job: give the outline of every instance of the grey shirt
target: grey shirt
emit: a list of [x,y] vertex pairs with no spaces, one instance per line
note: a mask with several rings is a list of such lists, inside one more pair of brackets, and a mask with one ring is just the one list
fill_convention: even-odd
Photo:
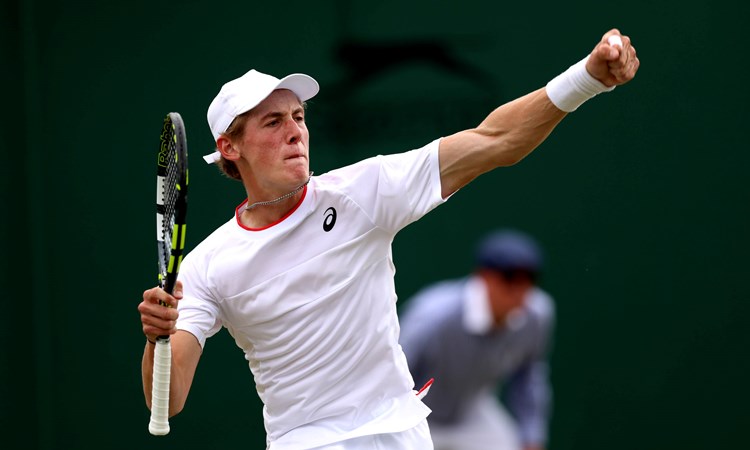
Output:
[[459,422],[478,396],[504,387],[506,407],[519,423],[519,435],[523,444],[546,444],[551,397],[547,359],[554,322],[554,305],[550,296],[539,288],[532,289],[520,310],[513,312],[503,328],[490,328],[486,316],[482,327],[482,311],[476,306],[482,303],[483,286],[480,279],[473,278],[445,281],[428,287],[409,300],[401,314],[401,333],[400,340],[416,385],[420,386],[432,377],[436,380],[424,401],[433,411],[429,418],[432,423],[444,425]]

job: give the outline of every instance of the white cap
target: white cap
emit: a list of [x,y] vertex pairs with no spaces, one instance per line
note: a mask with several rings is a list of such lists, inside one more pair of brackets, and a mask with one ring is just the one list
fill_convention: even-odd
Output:
[[[306,74],[292,74],[280,79],[254,70],[250,70],[242,76],[224,84],[220,91],[209,106],[207,116],[209,126],[215,140],[225,131],[237,116],[250,110],[259,104],[275,90],[280,89],[290,89],[303,102],[315,96],[319,90],[319,86],[316,80]],[[221,154],[217,151],[203,157],[209,165],[219,160]]]

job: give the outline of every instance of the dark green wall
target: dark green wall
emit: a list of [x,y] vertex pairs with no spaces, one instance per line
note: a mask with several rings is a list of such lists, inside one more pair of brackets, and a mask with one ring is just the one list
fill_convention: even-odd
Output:
[[542,283],[557,299],[559,322],[552,365],[556,397],[550,449],[734,449],[746,447],[749,358],[746,332],[750,196],[746,175],[750,162],[744,136],[748,117],[746,7],[729,1],[647,2],[508,3],[471,0],[458,2],[346,1],[324,2],[130,1],[94,2],[37,0],[4,1],[0,10],[0,76],[6,101],[0,131],[3,215],[2,222],[3,348],[0,352],[0,447],[9,449],[264,448],[260,407],[245,360],[224,331],[208,342],[185,412],[172,420],[172,433],[163,439],[149,436],[140,382],[141,334],[136,306],[143,290],[154,284],[153,154],[162,115],[178,110],[187,122],[191,168],[189,248],[228,218],[243,196],[240,186],[223,178],[199,158],[213,148],[204,113],[221,84],[253,67],[274,74],[304,71],[321,81],[322,93],[309,104],[313,169],[317,174],[371,155],[409,149],[477,123],[493,107],[539,87],[586,54],[603,33],[615,25],[635,40],[643,66],[635,81],[583,106],[522,164],[485,175],[417,224],[408,227],[394,242],[399,296],[406,298],[427,282],[464,274],[470,267],[469,250],[478,236],[496,226],[521,227],[537,236],[548,252],[548,269]]

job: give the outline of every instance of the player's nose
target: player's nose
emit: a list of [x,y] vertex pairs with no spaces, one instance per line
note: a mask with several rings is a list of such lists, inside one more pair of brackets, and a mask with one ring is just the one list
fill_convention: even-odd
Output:
[[290,145],[296,143],[301,140],[302,136],[302,128],[297,122],[292,120],[288,122],[288,125],[286,125],[287,135],[287,141]]

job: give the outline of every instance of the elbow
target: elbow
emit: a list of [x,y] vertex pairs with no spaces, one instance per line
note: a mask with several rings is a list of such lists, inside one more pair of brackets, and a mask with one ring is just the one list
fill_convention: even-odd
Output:
[[522,160],[523,160],[525,155],[517,155],[512,154],[508,155],[504,155],[505,157],[500,161],[499,162],[498,166],[501,167],[508,167],[513,166],[520,162]]
[[178,399],[171,398],[169,406],[169,417],[173,417],[180,413],[184,409],[185,403],[185,399],[177,398]]
[[529,152],[522,148],[516,147],[514,148],[509,148],[501,149],[495,153],[496,157],[494,162],[496,167],[508,167],[513,166],[517,164],[524,159]]
[[541,144],[542,140],[523,140],[521,141],[506,141],[495,151],[496,158],[495,163],[500,167],[507,167],[515,165],[522,161],[527,156],[531,153]]
[[497,167],[507,167],[515,165],[524,159],[538,144],[538,142],[518,138],[512,135],[505,134],[501,136],[495,136],[485,142],[486,146],[481,152],[488,156],[492,166]]
[[[183,409],[186,401],[177,399],[177,400],[170,398],[169,407],[169,412],[168,414],[170,418],[175,416],[180,413]],[[152,411],[152,404],[151,399],[147,398],[146,400],[146,404],[149,410]]]
[[497,167],[507,167],[515,165],[520,162],[531,153],[544,141],[546,134],[540,133],[500,133],[494,135],[488,144],[492,148],[488,152],[493,155],[493,160]]

